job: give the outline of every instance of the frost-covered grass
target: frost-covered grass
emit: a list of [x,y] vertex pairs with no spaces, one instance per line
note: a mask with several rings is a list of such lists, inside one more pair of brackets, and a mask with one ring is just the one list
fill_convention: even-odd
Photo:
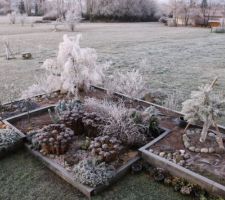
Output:
[[[19,151],[18,153],[0,161],[0,197],[1,200],[54,200],[83,200],[87,199],[79,192],[50,171],[26,151]],[[134,175],[127,176],[109,189],[93,198],[93,200],[138,200],[185,200],[189,200],[192,198],[185,197],[178,193],[174,192],[172,187],[166,187],[161,184],[155,183],[144,174],[134,176]]]
[[[78,31],[83,34],[83,39],[80,46],[87,47],[92,47],[96,49],[99,56],[99,61],[112,60],[112,71],[116,68],[121,68],[121,70],[129,70],[132,68],[140,68],[140,63],[144,62],[145,68],[140,69],[149,84],[149,88],[160,89],[165,92],[171,92],[175,90],[179,90],[186,95],[203,83],[209,82],[208,79],[213,79],[216,75],[219,76],[220,89],[223,89],[225,85],[224,72],[225,74],[225,39],[223,34],[210,33],[210,29],[196,28],[179,28],[165,27],[158,23],[97,23],[93,24],[87,23],[83,23],[77,26]],[[6,37],[10,39],[12,48],[17,52],[30,51],[33,55],[33,60],[23,61],[19,53],[16,60],[7,61],[2,57],[0,57],[0,82],[7,83],[13,82],[20,88],[24,89],[34,82],[34,76],[39,75],[43,72],[40,68],[42,62],[48,58],[56,56],[58,45],[62,40],[62,36],[66,33],[69,35],[74,35],[78,32],[68,32],[68,27],[60,26],[60,31],[54,32],[54,26],[47,24],[34,24],[34,28],[27,24],[23,28],[20,24],[12,25],[8,24],[6,19],[0,18],[0,39]],[[0,55],[4,55],[4,48],[0,44]],[[1,84],[0,89],[2,95]]]

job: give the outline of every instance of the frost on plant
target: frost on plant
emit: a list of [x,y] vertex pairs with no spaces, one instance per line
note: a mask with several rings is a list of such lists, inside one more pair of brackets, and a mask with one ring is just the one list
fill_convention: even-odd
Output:
[[104,116],[105,125],[101,126],[101,130],[102,134],[112,136],[122,141],[123,144],[130,146],[140,146],[146,143],[149,136],[151,136],[152,132],[158,128],[158,124],[156,122],[156,118],[157,112],[151,108],[147,109],[144,112],[138,111],[135,109],[130,109],[126,108],[123,102],[115,103],[109,101],[103,100],[99,100],[91,98],[86,99],[84,105],[86,109],[91,111],[100,113],[103,118]]
[[[213,87],[216,81],[216,80],[210,85],[208,84],[202,87],[201,88],[200,86],[198,91],[193,91],[191,94],[191,98],[182,103],[183,107],[182,111],[185,115],[185,119],[191,124],[196,124],[199,122],[203,122],[203,128],[201,133],[200,142],[205,142],[210,126],[217,126],[216,123],[217,118],[222,116],[225,113],[221,111],[223,110],[224,112],[225,104],[225,100],[224,98],[214,94],[213,91]],[[221,132],[217,131],[217,141],[220,147],[220,148],[224,148],[223,143]]]
[[60,100],[56,106],[55,109],[59,114],[65,112],[69,112],[73,110],[77,110],[78,111],[83,109],[83,106],[80,100],[74,99],[70,99],[72,100]]
[[16,22],[17,15],[16,12],[12,11],[14,12],[10,12],[12,13],[8,14],[8,19],[9,17],[10,24],[15,24]]
[[81,20],[82,19],[81,14],[81,10],[79,5],[77,4],[79,3],[75,3],[72,9],[71,7],[66,13],[66,18],[65,20],[67,24],[68,25],[70,30],[73,31],[75,30],[76,26]]
[[0,129],[0,150],[4,148],[7,148],[16,142],[20,139],[20,136],[14,131],[10,129]]
[[62,44],[60,42],[58,54],[56,60],[51,59],[47,59],[42,66],[45,70],[45,74],[42,78],[38,79],[37,83],[30,87],[24,94],[29,97],[35,94],[38,94],[44,91],[49,93],[55,90],[61,90],[61,92],[67,92],[71,93],[76,94],[77,90],[81,91],[89,89],[91,84],[97,85],[102,84],[105,77],[104,71],[108,65],[102,65],[97,63],[97,55],[95,50],[90,48],[81,48],[79,42],[82,35],[78,35],[74,38],[71,38],[66,35],[64,35]]
[[134,98],[138,98],[143,97],[146,92],[146,83],[143,78],[144,77],[140,74],[139,70],[133,70],[129,72],[121,72],[117,71],[107,80],[106,85],[107,89],[111,92],[117,92],[122,93]]
[[86,185],[93,187],[95,187],[99,185],[108,185],[111,178],[115,175],[115,171],[114,167],[103,162],[99,164],[98,163],[96,160],[88,159],[84,160],[83,160],[76,165],[73,170],[74,174],[74,179],[79,182]]

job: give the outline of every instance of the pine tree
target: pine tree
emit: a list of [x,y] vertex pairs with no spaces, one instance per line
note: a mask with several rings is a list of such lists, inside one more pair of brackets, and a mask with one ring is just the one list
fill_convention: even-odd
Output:
[[21,0],[18,7],[20,14],[24,14],[25,12],[25,5],[23,0]]
[[207,0],[202,0],[201,7],[202,9],[206,9],[208,7],[208,3]]
[[207,12],[208,4],[207,0],[202,0],[201,7],[202,12],[203,16],[204,23],[205,27],[207,25],[206,16]]
[[219,130],[217,126],[216,120],[220,117],[224,115],[225,101],[224,97],[220,97],[219,95],[213,93],[213,88],[217,80],[216,78],[215,81],[210,85],[208,84],[202,87],[200,87],[198,91],[193,91],[191,94],[191,98],[187,100],[183,103],[182,113],[184,113],[185,120],[187,120],[189,124],[198,124],[199,122],[203,122],[203,128],[201,133],[200,142],[204,143],[207,137],[208,133],[210,127],[213,126],[217,129],[217,141],[221,149],[224,149],[222,137],[222,135]]
[[38,16],[39,14],[39,10],[38,5],[39,4],[35,3],[35,15]]

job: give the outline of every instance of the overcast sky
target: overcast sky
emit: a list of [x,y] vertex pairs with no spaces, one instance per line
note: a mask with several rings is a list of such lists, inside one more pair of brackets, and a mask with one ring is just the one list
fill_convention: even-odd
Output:
[[164,3],[166,3],[170,0],[159,0],[157,1]]

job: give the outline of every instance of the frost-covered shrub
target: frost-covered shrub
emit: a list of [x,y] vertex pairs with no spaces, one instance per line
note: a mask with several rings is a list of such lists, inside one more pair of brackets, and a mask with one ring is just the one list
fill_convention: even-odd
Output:
[[130,146],[140,146],[146,143],[149,137],[155,137],[153,133],[154,129],[156,130],[158,128],[158,124],[156,120],[156,117],[158,114],[155,109],[149,108],[142,112],[138,111],[135,109],[127,109],[122,102],[116,103],[104,100],[99,100],[91,98],[86,99],[84,104],[86,109],[91,110],[95,110],[95,112],[100,112],[102,117],[103,115],[105,121],[104,125],[100,127],[101,129],[101,134],[107,135],[115,137],[123,142],[123,144]]
[[112,76],[107,79],[107,81],[105,84],[110,93],[115,92],[117,92],[125,94],[131,97],[138,98],[139,98],[143,97],[147,90],[146,89],[146,82],[145,82],[143,77],[138,70],[133,70],[129,72],[122,72],[118,71],[114,72]]
[[108,165],[103,162],[99,164],[98,164],[96,160],[86,159],[78,163],[73,169],[74,175],[74,179],[79,182],[86,185],[93,187],[95,187],[99,185],[108,185],[110,180],[115,174],[115,170],[113,166]]
[[144,144],[147,140],[147,137],[143,134],[140,132],[139,128],[135,123],[133,119],[129,117],[128,116],[127,112],[123,113],[120,113],[116,118],[112,116],[111,117],[107,119],[107,123],[106,124],[103,128],[103,133],[106,135],[111,135],[117,138],[123,142],[123,144],[125,144],[129,146],[140,146]]
[[26,22],[27,16],[26,14],[20,14],[19,17],[19,19],[21,26],[24,26],[25,22]]
[[123,103],[124,102],[115,103],[111,101],[95,99],[96,98],[86,98],[84,101],[84,105],[86,110],[88,110],[92,112],[96,112],[100,113],[103,117],[108,118],[111,116],[112,116],[115,118],[116,118],[122,113],[128,112],[127,111],[127,109]]
[[[215,81],[210,85],[208,84],[202,87],[201,88],[200,86],[198,91],[193,91],[191,94],[191,98],[182,103],[183,106],[182,111],[184,114],[185,120],[186,120],[191,124],[196,124],[200,122],[203,122],[203,128],[201,133],[200,142],[205,142],[210,126],[212,125],[216,126],[216,120],[223,115],[224,115],[225,101],[224,97],[220,97],[219,95],[215,95],[215,93],[213,93],[213,87],[215,83]],[[220,147],[220,148],[224,148],[221,133],[218,132],[217,135],[218,139],[218,143]]]
[[73,110],[77,110],[78,111],[83,109],[83,106],[80,100],[74,99],[70,100],[60,100],[57,104],[55,108],[55,111],[56,109],[58,113],[68,112]]
[[181,93],[177,91],[176,91],[174,92],[173,92],[167,95],[167,98],[164,100],[163,105],[167,108],[172,109],[170,110],[180,111],[181,109],[181,103],[182,103],[184,99],[184,95]]
[[76,26],[81,20],[81,13],[80,6],[76,5],[78,6],[76,6],[72,9],[68,10],[66,13],[66,22],[69,27],[70,30],[73,31],[74,31]]
[[16,19],[17,15],[16,12],[10,12],[12,13],[8,14],[8,17],[11,24],[15,24],[16,23]]
[[12,145],[16,142],[21,138],[16,132],[11,129],[0,129],[0,150],[4,148],[7,148]]
[[35,79],[36,83],[28,87],[28,89],[22,92],[22,98],[27,99],[25,98],[30,98],[37,95],[44,94],[50,94],[50,93],[60,89],[61,84],[60,83],[60,77],[55,75],[54,73],[47,71],[40,77],[36,77]]
[[28,96],[28,97],[39,94],[44,92],[48,93],[57,90],[61,90],[61,92],[67,92],[75,94],[79,90],[88,90],[91,84],[102,84],[105,77],[105,73],[104,72],[107,66],[108,65],[102,65],[97,63],[97,55],[95,50],[90,48],[81,48],[79,43],[81,36],[81,34],[74,38],[71,38],[66,35],[64,35],[62,44],[60,42],[57,58],[56,60],[51,59],[47,59],[42,66],[46,71],[45,75],[38,79],[37,83],[29,87],[28,90],[24,91],[22,96]]

